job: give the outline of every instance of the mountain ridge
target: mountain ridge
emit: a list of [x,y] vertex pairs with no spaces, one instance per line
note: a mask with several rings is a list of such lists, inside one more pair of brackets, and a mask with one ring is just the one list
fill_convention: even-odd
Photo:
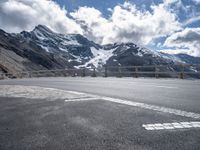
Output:
[[[151,50],[137,45],[133,43],[118,43],[103,45],[101,45],[89,40],[85,37],[79,34],[64,34],[56,33],[51,30],[47,27],[43,25],[38,25],[31,32],[23,31],[17,34],[15,33],[10,34],[0,29],[0,43],[1,57],[4,57],[6,62],[11,66],[15,66],[16,70],[21,71],[37,70],[50,69],[73,68],[79,68],[83,67],[90,68],[94,67],[97,68],[101,68],[105,65],[110,66],[116,66],[155,65],[161,65],[183,63],[188,63],[192,62],[192,56],[174,55],[167,54]],[[200,58],[195,58],[196,62],[200,62]],[[9,61],[13,63],[8,63]]]

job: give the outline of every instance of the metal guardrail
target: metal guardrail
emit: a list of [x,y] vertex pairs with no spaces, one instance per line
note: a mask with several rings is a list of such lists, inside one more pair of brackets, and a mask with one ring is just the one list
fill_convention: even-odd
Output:
[[190,77],[196,78],[200,78],[200,64],[182,64],[178,65],[163,65],[143,66],[106,66],[100,69],[98,68],[92,68],[66,69],[47,70],[29,71],[20,72],[12,73],[1,73],[0,76],[1,79],[6,78],[21,78],[42,77],[56,77],[63,76],[65,77],[70,76],[74,77],[79,76],[83,77],[88,76],[95,77],[99,76],[104,77],[110,77],[114,76],[119,77],[133,77],[137,78],[139,77],[143,77],[168,78],[177,78],[177,77],[182,79]]

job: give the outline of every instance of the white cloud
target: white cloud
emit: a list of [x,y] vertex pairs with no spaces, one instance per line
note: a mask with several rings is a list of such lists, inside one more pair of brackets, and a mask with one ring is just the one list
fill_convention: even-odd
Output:
[[86,36],[91,35],[92,39],[98,42],[103,44],[117,42],[135,42],[141,44],[147,44],[153,40],[153,39],[171,34],[181,29],[181,25],[177,20],[176,15],[169,10],[164,4],[162,4],[151,6],[153,12],[141,10],[137,10],[136,6],[130,3],[124,3],[124,5],[119,5],[115,6],[112,10],[109,9],[112,13],[110,17],[106,18],[102,16],[101,12],[100,12],[94,8],[84,7],[80,7],[76,12],[70,13],[73,18],[83,25],[85,31],[84,33]]
[[163,0],[164,4],[166,5],[170,5],[180,1],[181,0]]
[[192,0],[198,4],[199,2],[200,4],[200,0]]
[[45,25],[54,30],[55,31],[63,33],[82,33],[82,30],[80,26],[72,19],[71,19],[65,15],[67,15],[67,11],[63,8],[62,10],[59,6],[59,5],[52,1],[44,0],[4,0],[0,2],[0,28],[5,30],[8,32],[19,32],[23,30],[31,30],[36,26],[39,24]]
[[164,44],[164,46],[171,47],[178,49],[188,49],[188,54],[195,56],[200,56],[200,28],[186,28],[184,30],[173,34],[167,38]]
[[161,52],[171,54],[181,54],[179,53],[183,54],[186,54],[190,55],[189,50],[187,49],[182,49],[176,48],[178,49],[166,49],[158,50]]
[[118,42],[134,42],[139,44],[146,45],[153,41],[155,39],[160,37],[164,37],[168,36],[181,29],[181,25],[177,19],[177,17],[175,13],[170,10],[169,5],[178,1],[179,0],[164,0],[164,2],[160,4],[151,6],[151,10],[138,9],[135,5],[128,2],[126,2],[122,5],[118,5],[113,8],[109,8],[109,12],[111,13],[109,17],[104,17],[102,13],[98,10],[94,8],[88,7],[81,7],[77,10],[71,13],[67,12],[65,8],[61,8],[58,4],[52,1],[46,0],[4,0],[0,2],[0,28],[8,32],[19,32],[23,30],[32,30],[36,25],[40,24],[45,25],[57,32],[62,33],[79,33],[84,35],[91,40],[103,44]]
[[112,29],[111,25],[107,19],[103,18],[101,12],[94,8],[87,7],[85,6],[86,7],[81,7],[75,12],[69,14],[81,25],[85,32],[84,33],[85,36],[92,40],[94,40],[98,43],[102,43],[106,35],[106,34],[110,34],[110,31],[112,31]]

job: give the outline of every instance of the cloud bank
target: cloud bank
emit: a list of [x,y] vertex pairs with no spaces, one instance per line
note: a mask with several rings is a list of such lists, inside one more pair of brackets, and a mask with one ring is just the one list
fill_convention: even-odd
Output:
[[81,7],[76,11],[69,14],[85,28],[84,33],[87,37],[92,36],[96,42],[104,44],[116,42],[135,42],[141,44],[147,44],[151,42],[155,38],[166,36],[172,33],[181,29],[181,24],[176,20],[176,15],[167,9],[164,4],[157,5],[151,6],[152,12],[148,11],[142,11],[137,9],[136,6],[129,3],[124,3],[124,5],[119,5],[110,10],[112,13],[109,18],[104,18],[100,11],[99,11],[94,8],[85,7]]
[[192,0],[198,4],[200,4],[200,0]]
[[105,18],[100,11],[94,8],[86,7],[81,7],[77,10],[73,12],[69,13],[64,8],[60,8],[60,6],[52,1],[42,0],[33,0],[29,1],[25,0],[5,0],[0,3],[0,27],[5,30],[9,32],[19,32],[23,30],[32,30],[36,25],[41,24],[45,25],[57,32],[64,33],[78,33],[82,34],[98,43],[104,44],[116,42],[135,42],[141,44],[147,44],[154,39],[162,36],[166,36],[180,29],[180,25],[176,18],[175,14],[174,14],[167,9],[163,3],[157,6],[155,5],[151,7],[152,11],[142,11],[137,9],[135,5],[129,3],[125,3],[122,5],[118,5],[111,9],[110,8],[111,14],[109,18]]
[[57,32],[66,33],[78,33],[82,34],[82,30],[80,26],[74,20],[67,17],[67,12],[64,8],[60,8],[60,6],[54,2],[53,1],[41,0],[1,0],[0,5],[0,28],[3,29],[8,32],[20,32],[23,30],[27,30],[29,31],[39,24],[45,25]]
[[200,56],[200,28],[187,28],[180,32],[178,32],[173,34],[167,38],[164,44],[166,47],[170,47],[174,48],[183,49],[187,50],[187,53],[194,56]]
[[[163,0],[163,2],[156,5],[152,4],[149,10],[141,9],[137,8],[134,4],[127,2],[117,5],[113,8],[108,8],[109,15],[105,17],[100,11],[95,8],[89,7],[80,7],[72,12],[67,12],[66,8],[61,8],[56,2],[49,0],[0,0],[0,28],[8,32],[20,32],[25,30],[29,31],[39,24],[45,25],[56,32],[65,34],[72,33],[79,33],[96,42],[100,44],[105,44],[117,42],[132,42],[143,45],[148,45],[155,42],[153,41],[162,37],[167,38],[164,43],[165,49],[169,49],[173,48],[177,52],[183,51],[196,56],[200,56],[199,48],[200,48],[199,28],[188,28],[184,29],[187,25],[199,20],[199,16],[195,16],[192,18],[181,23],[177,15],[177,10],[172,9],[171,6],[178,6],[175,8],[182,8],[186,9],[191,7],[184,7],[181,0]],[[200,0],[193,0],[197,5],[200,4]]]

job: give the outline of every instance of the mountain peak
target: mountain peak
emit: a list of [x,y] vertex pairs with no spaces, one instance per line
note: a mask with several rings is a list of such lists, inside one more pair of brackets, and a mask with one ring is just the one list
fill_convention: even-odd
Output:
[[39,25],[35,27],[33,31],[39,31],[44,32],[53,33],[53,31],[51,29],[44,25]]
[[32,36],[33,36],[42,41],[42,40],[47,39],[53,38],[53,37],[57,35],[57,33],[53,32],[51,29],[44,25],[39,25],[37,26],[30,32]]

